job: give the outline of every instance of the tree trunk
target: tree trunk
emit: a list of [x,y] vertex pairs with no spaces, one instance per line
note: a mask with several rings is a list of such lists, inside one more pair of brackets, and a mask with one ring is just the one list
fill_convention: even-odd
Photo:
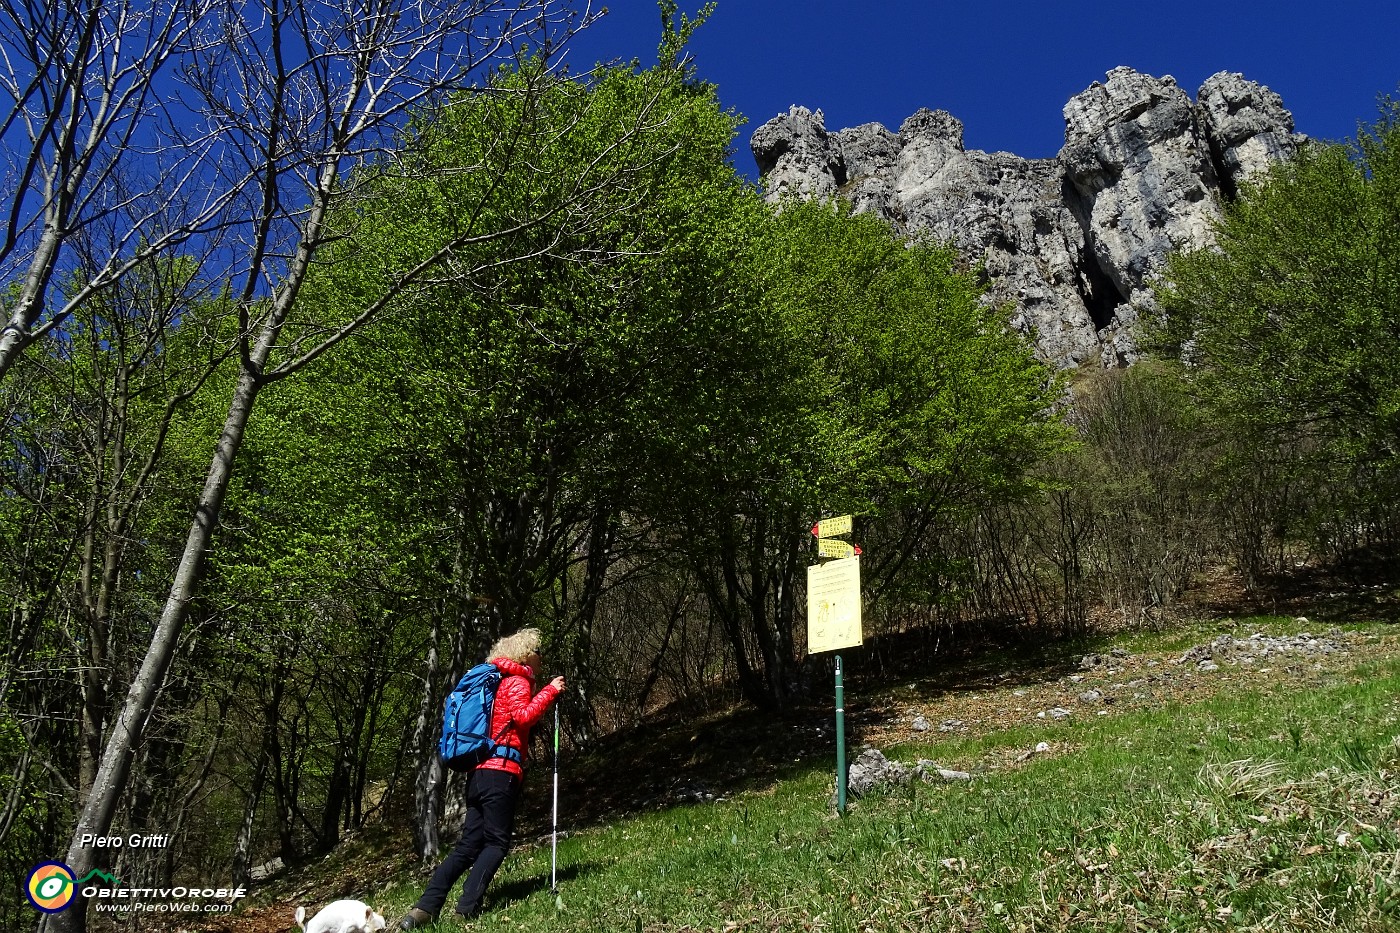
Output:
[[321,817],[321,830],[318,836],[318,849],[328,851],[339,843],[341,830],[355,828],[360,805],[356,791],[357,786],[356,775],[362,770],[361,757],[365,754],[364,747],[373,744],[373,731],[368,726],[378,697],[373,685],[379,674],[373,664],[366,664],[354,689],[349,715],[348,731],[337,724],[338,748]]
[[[168,671],[201,576],[243,437],[264,381],[263,374],[320,240],[327,208],[336,180],[337,158],[332,158],[322,169],[312,207],[303,228],[303,236],[256,340],[242,358],[239,376],[161,617],[142,663],[109,734],[94,783],[71,838],[65,861],[80,878],[94,865],[93,850],[80,844],[83,836],[107,836],[130,773],[132,760]],[[47,929],[62,933],[82,933],[86,928],[86,899],[78,897],[72,909],[49,915]]]
[[242,886],[248,881],[252,864],[252,844],[257,812],[266,783],[270,758],[272,753],[265,727],[262,748],[258,758],[250,788],[245,800],[243,815],[235,842],[232,863],[232,879],[235,886]]
[[418,766],[415,770],[413,843],[416,854],[425,861],[437,858],[439,848],[438,823],[441,803],[439,789],[442,776],[442,768],[433,736],[438,722],[439,696],[439,644],[441,631],[440,614],[435,612],[432,617],[424,669],[424,686],[409,752],[417,758]]
[[[574,655],[568,675],[576,681],[575,691],[579,697],[590,698],[593,694],[594,681],[592,677],[593,627],[613,557],[612,553],[618,525],[616,516],[611,510],[601,506],[590,522],[582,588],[573,618],[577,628],[577,637],[574,641]],[[574,734],[586,739],[599,733],[600,726],[593,702],[579,704],[587,715],[588,723],[574,723]]]
[[800,552],[805,541],[805,535],[784,534],[780,536],[781,546],[776,556],[777,564],[775,585],[774,615],[775,651],[782,664],[783,703],[791,700],[797,672],[797,661],[794,636],[795,614],[794,584]]
[[711,607],[711,612],[719,616],[730,641],[736,662],[736,673],[741,692],[748,701],[761,708],[769,706],[761,672],[754,670],[749,660],[741,607],[743,601],[735,555],[726,542],[714,559],[720,563],[722,586],[713,573],[703,566],[699,570]]
[[[94,866],[94,850],[80,844],[83,835],[107,836],[130,773],[132,760],[172,660],[211,543],[211,539],[232,472],[235,459],[259,389],[258,367],[244,367],[187,536],[187,541],[156,631],[121,711],[114,722],[89,796],[77,823],[64,860],[80,878]],[[50,929],[61,933],[81,933],[86,927],[86,901],[79,897],[73,909],[49,915]],[[274,333],[265,329],[257,364],[266,360]]]
[[25,348],[32,340],[30,329],[44,312],[44,298],[57,261],[59,249],[64,237],[57,220],[50,218],[47,222],[27,271],[21,294],[8,321],[0,332],[0,379],[3,379]]

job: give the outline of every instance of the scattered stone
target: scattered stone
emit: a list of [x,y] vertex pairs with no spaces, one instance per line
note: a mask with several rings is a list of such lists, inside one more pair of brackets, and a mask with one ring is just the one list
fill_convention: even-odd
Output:
[[1035,748],[1035,752],[1042,753],[1049,751],[1050,747],[1049,743],[1042,741],[1037,744]]
[[926,718],[921,715],[915,717],[912,722],[912,729],[917,732],[926,732],[932,727]]
[[[929,759],[921,759],[911,768],[899,762],[887,759],[879,750],[867,747],[849,768],[847,786],[848,794],[857,797],[863,796],[878,788],[893,786],[904,786],[916,779],[927,782],[942,781],[971,781],[971,773],[950,769]],[[834,795],[831,804],[835,805]]]
[[1081,675],[1070,675],[1068,679],[1072,682],[1077,683],[1082,682],[1085,678]]
[[955,719],[945,719],[940,725],[939,730],[942,732],[953,732],[962,729],[964,724],[961,720]]
[[1129,652],[1125,649],[1120,647],[1114,647],[1110,652],[1114,657],[1121,658],[1126,658],[1131,656]]
[[1103,699],[1103,694],[1097,690],[1092,689],[1079,695],[1079,701],[1087,703],[1096,703]]
[[1217,665],[1223,662],[1251,664],[1270,657],[1287,656],[1299,656],[1311,660],[1348,650],[1342,638],[1321,638],[1305,632],[1292,636],[1269,636],[1258,632],[1247,638],[1236,638],[1231,635],[1221,635],[1209,643],[1194,646],[1181,655],[1175,663],[1201,665],[1207,661]]
[[715,801],[719,796],[707,785],[698,781],[684,779],[677,782],[664,797],[665,802],[669,804],[682,803],[702,803]]
[[962,781],[971,780],[971,773],[949,769],[937,763],[927,759],[920,759],[913,768],[912,776],[926,782],[931,782],[936,780],[951,781]]
[[1198,670],[1207,672],[1219,670],[1219,666],[1214,662],[1210,660],[1204,660],[1199,663],[1197,667]]
[[1055,707],[1048,711],[1050,716],[1054,719],[1061,720],[1073,715],[1070,710],[1060,707]]
[[1102,655],[1096,654],[1088,654],[1083,656],[1078,666],[1084,670],[1090,670],[1106,662],[1106,660]]

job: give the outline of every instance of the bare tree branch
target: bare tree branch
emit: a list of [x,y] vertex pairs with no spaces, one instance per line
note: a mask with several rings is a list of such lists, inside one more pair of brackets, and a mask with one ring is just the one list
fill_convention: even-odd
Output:
[[[73,237],[109,209],[107,183],[120,167],[141,156],[140,146],[153,129],[153,117],[159,113],[156,85],[172,58],[189,53],[210,0],[178,0],[160,4],[129,0],[2,0],[0,8],[0,90],[10,99],[0,130],[10,161],[5,196],[9,202],[0,243],[0,278],[18,274],[18,288],[0,333],[0,380],[24,348],[59,326],[75,306],[71,301],[45,317],[52,287]],[[125,251],[110,256],[92,284],[97,289],[129,272],[140,260]],[[154,239],[138,251],[151,254],[180,241],[215,216],[213,211],[181,222],[184,233]],[[153,189],[169,193],[181,173],[166,165],[152,175]],[[128,245],[150,239],[139,224],[123,242]],[[204,153],[196,149],[179,157],[197,163]]]
[[[128,781],[132,762],[161,691],[194,598],[242,440],[260,392],[270,378],[284,378],[373,318],[394,299],[390,296],[373,302],[330,336],[280,369],[273,357],[318,252],[337,238],[330,217],[354,188],[340,183],[356,166],[393,145],[409,114],[490,77],[490,69],[542,48],[558,48],[562,39],[594,18],[590,8],[554,0],[217,0],[216,4],[190,33],[190,51],[179,74],[200,137],[217,140],[209,151],[216,165],[204,178],[217,180],[225,211],[245,210],[246,223],[229,239],[228,272],[241,320],[238,379],[160,619],[144,658],[106,738],[98,770],[67,850],[68,864],[81,875],[94,865],[94,852],[80,843],[84,834],[103,835],[110,829]],[[79,907],[45,917],[46,930],[85,930],[87,911]],[[553,208],[465,238],[498,238],[543,221]],[[22,317],[16,344],[37,317]],[[604,178],[580,181],[580,196]],[[442,257],[432,257],[421,266],[425,271]],[[411,276],[395,288],[412,286]]]

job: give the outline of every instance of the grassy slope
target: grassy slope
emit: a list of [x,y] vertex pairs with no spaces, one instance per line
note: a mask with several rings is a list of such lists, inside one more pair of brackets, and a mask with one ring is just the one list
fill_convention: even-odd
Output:
[[[473,929],[558,931],[1052,929],[1400,929],[1400,724],[1400,646],[1384,626],[1351,626],[1347,638],[1357,648],[1323,666],[1294,665],[1292,678],[1230,681],[1226,689],[1061,721],[1035,720],[965,736],[931,732],[934,741],[884,748],[889,756],[909,763],[924,757],[978,771],[971,783],[917,784],[861,799],[840,819],[830,809],[832,782],[829,755],[792,763],[784,779],[719,800],[640,813],[578,832],[559,843],[560,894],[551,895],[549,844],[518,846],[492,888],[492,909]],[[369,898],[393,921],[413,902],[424,880],[405,869]],[[1136,655],[1169,657],[1218,633],[1218,628],[1126,642]],[[1247,631],[1297,628],[1289,620],[1251,621]],[[1052,754],[1025,756],[1040,741],[1051,743]],[[460,929],[448,918],[437,929]],[[999,688],[1012,703],[1012,684]]]

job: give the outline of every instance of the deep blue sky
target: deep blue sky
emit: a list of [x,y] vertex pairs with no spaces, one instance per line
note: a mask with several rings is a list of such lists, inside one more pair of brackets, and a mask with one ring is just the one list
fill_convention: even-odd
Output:
[[[1301,132],[1328,140],[1354,136],[1359,122],[1374,119],[1378,94],[1396,92],[1400,79],[1400,6],[1395,0],[1222,0],[1191,4],[1129,0],[963,0],[936,2],[833,0],[719,0],[716,11],[690,44],[700,76],[718,85],[721,102],[749,118],[740,137],[735,167],[751,177],[756,173],[746,145],[752,130],[795,103],[823,111],[830,131],[875,120],[894,130],[919,107],[947,110],[964,123],[966,147],[1036,157],[1052,157],[1063,143],[1063,104],[1117,65],[1159,76],[1171,74],[1192,97],[1205,79],[1219,70],[1236,71],[1279,92]],[[660,22],[655,0],[612,0],[608,15],[578,38],[568,57],[575,71],[598,60],[639,58],[645,66],[654,62]],[[697,10],[702,0],[682,1],[682,10]]]

